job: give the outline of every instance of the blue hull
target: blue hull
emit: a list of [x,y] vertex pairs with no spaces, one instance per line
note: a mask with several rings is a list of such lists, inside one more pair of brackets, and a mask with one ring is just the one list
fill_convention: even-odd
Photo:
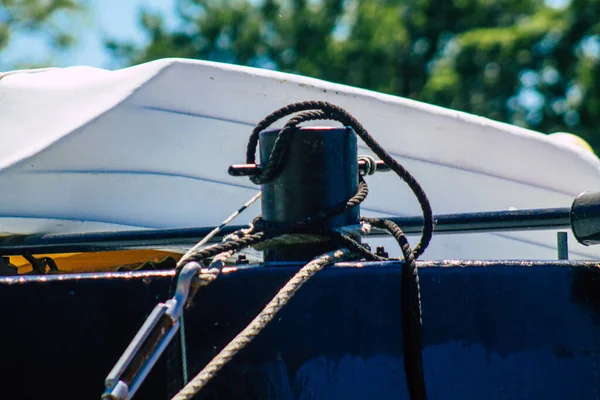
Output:
[[[595,263],[557,262],[464,262],[419,262],[423,316],[424,372],[430,399],[597,399],[600,395],[600,270]],[[349,263],[323,270],[303,287],[265,331],[235,357],[196,398],[201,399],[408,399],[403,365],[400,310],[400,262],[357,264]],[[111,274],[0,278],[0,297],[2,316],[0,369],[4,398],[31,399],[59,397],[63,399],[100,399],[106,376],[158,301],[166,300],[172,272],[139,272]],[[295,266],[244,269],[221,275],[215,282],[199,291],[192,307],[185,314],[189,369],[192,377],[255,316],[297,269]],[[140,399],[165,399],[181,388],[181,368],[177,342],[162,357],[136,396]]]

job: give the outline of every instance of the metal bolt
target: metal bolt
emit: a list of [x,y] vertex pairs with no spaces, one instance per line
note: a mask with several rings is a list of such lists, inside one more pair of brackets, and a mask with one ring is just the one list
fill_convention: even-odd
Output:
[[389,255],[385,250],[384,246],[378,246],[376,249],[376,255],[381,257],[388,258],[389,256]]
[[244,254],[239,254],[237,259],[236,261],[236,265],[247,264],[249,264],[249,262]]

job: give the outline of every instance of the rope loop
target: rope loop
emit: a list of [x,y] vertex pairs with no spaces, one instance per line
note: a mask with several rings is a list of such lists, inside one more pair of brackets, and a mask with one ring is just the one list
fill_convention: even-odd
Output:
[[[377,218],[360,218],[365,232],[372,227],[388,231],[396,240],[403,254],[404,264],[402,271],[401,295],[404,365],[409,394],[412,400],[427,400],[422,361],[420,288],[417,268],[415,261],[427,248],[433,233],[433,214],[428,198],[415,178],[389,154],[385,151],[356,119],[342,108],[324,101],[306,101],[292,104],[275,111],[257,124],[249,138],[246,153],[246,164],[255,164],[259,134],[281,118],[294,114],[279,132],[267,161],[258,174],[250,177],[253,183],[262,184],[276,178],[283,169],[292,138],[301,123],[319,120],[333,120],[353,129],[354,133],[362,139],[376,156],[380,159],[408,185],[420,204],[424,219],[424,226],[420,240],[413,249],[399,226],[389,220]],[[364,160],[366,164],[365,172],[359,175],[359,183],[357,193],[347,200],[292,224],[278,225],[263,220],[260,216],[254,219],[250,229],[232,234],[220,243],[193,252],[188,258],[198,262],[225,253],[230,255],[249,246],[266,245],[273,239],[286,235],[282,240],[319,240],[314,237],[293,236],[300,234],[325,234],[329,237],[341,241],[346,249],[314,259],[286,284],[278,295],[288,299],[314,273],[338,259],[344,259],[356,254],[367,260],[386,261],[391,259],[376,255],[342,230],[328,230],[321,228],[324,221],[362,203],[368,195],[368,186],[363,177],[376,172],[376,160],[370,156],[360,156],[358,160]],[[176,398],[181,399],[191,398],[227,362],[259,332],[280,308],[270,304],[245,331],[226,347]],[[273,304],[281,302],[281,298],[276,298]]]
[[306,101],[291,104],[272,113],[257,124],[249,138],[246,153],[246,164],[252,164],[256,163],[256,153],[260,133],[279,120],[293,114],[300,113],[289,120],[279,132],[274,144],[267,163],[263,165],[260,174],[249,177],[254,184],[261,184],[272,180],[281,172],[291,141],[292,135],[296,133],[298,125],[304,122],[319,120],[328,120],[340,122],[342,125],[351,127],[354,131],[374,153],[378,157],[408,185],[415,195],[421,207],[424,219],[424,225],[421,238],[413,251],[416,257],[420,256],[426,249],[431,239],[433,232],[433,213],[428,198],[420,185],[412,175],[390,155],[381,146],[354,117],[341,107],[324,101]]
[[358,161],[365,161],[366,165],[365,172],[364,170],[364,175],[374,175],[377,170],[376,160],[372,157],[367,155],[360,155],[362,156],[358,156]]

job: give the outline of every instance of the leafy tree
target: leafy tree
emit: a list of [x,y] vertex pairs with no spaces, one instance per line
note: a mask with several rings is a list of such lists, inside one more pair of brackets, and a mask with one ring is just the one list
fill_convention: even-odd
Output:
[[573,0],[561,8],[551,7],[541,0],[270,0],[177,0],[177,12],[180,22],[176,29],[168,29],[162,16],[143,9],[140,15],[141,24],[150,39],[144,46],[109,39],[107,46],[123,64],[134,64],[164,57],[181,57],[203,59],[276,69],[408,97],[521,125],[547,132],[567,130],[581,135],[600,150],[600,135],[596,134],[595,121],[600,112],[600,93],[598,71],[600,52],[600,26],[595,16],[600,15],[600,0]]
[[422,99],[547,132],[567,130],[578,134],[590,142],[597,152],[600,148],[600,135],[597,126],[600,115],[600,89],[598,76],[600,56],[600,22],[594,16],[600,12],[600,0],[574,0],[565,8],[560,10],[544,7],[508,26],[476,28],[455,36],[450,50],[436,62],[429,80],[423,89]]
[[47,40],[52,48],[60,50],[72,46],[75,40],[73,35],[65,29],[65,23],[70,16],[84,10],[80,0],[0,0],[0,61],[3,50],[7,48],[13,38],[21,34],[32,35]]

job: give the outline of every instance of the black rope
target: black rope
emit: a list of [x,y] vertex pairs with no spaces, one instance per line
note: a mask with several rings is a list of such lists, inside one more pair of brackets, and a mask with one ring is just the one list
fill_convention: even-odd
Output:
[[[419,242],[412,251],[409,243],[399,226],[389,220],[366,218],[361,219],[376,227],[388,230],[399,244],[405,261],[405,266],[402,272],[402,296],[401,301],[403,336],[404,362],[409,394],[412,400],[427,398],[423,371],[421,330],[422,326],[419,279],[415,261],[424,251],[430,242],[433,232],[433,213],[426,194],[413,176],[384,150],[357,120],[342,108],[326,102],[316,101],[308,101],[289,105],[272,113],[261,121],[252,132],[247,147],[246,164],[256,163],[256,152],[260,133],[278,120],[288,115],[298,112],[302,113],[290,119],[279,132],[266,165],[263,165],[259,175],[251,177],[252,183],[262,184],[275,178],[283,169],[292,136],[300,123],[315,120],[334,120],[352,128],[371,150],[393,171],[408,184],[420,203],[424,218],[424,229]],[[352,250],[371,260],[385,260],[385,258],[377,256],[346,235],[333,235],[339,238]]]
[[419,278],[416,263],[416,251],[411,249],[409,242],[399,226],[389,219],[363,218],[361,220],[381,229],[387,230],[397,241],[401,249],[405,262],[402,270],[401,297],[402,327],[405,372],[409,394],[412,400],[427,398],[423,367],[422,350],[422,330],[421,307]]
[[[254,219],[252,224],[253,228],[249,233],[234,232],[231,236],[238,236],[237,239],[216,244],[207,247],[195,253],[190,257],[190,261],[194,261],[201,263],[205,260],[225,252],[231,251],[238,252],[250,246],[256,245],[267,240],[281,235],[287,233],[298,233],[307,232],[317,227],[325,220],[342,213],[347,210],[357,206],[368,196],[368,187],[361,175],[359,182],[357,193],[348,200],[333,206],[324,212],[320,212],[308,217],[301,221],[285,225],[277,225],[266,222],[260,216]],[[183,266],[176,267],[176,272],[171,281],[169,293],[170,298],[174,295],[179,274]]]
[[[295,113],[301,112],[290,119],[279,132],[266,165],[262,166],[259,174],[249,177],[254,184],[262,184],[276,178],[284,167],[293,134],[297,131],[298,125],[304,122],[319,120],[333,120],[351,128],[386,165],[407,183],[419,202],[424,216],[424,228],[419,242],[413,250],[400,227],[390,220],[374,218],[361,218],[362,221],[389,232],[399,244],[405,261],[402,273],[401,301],[404,361],[408,389],[411,400],[427,400],[423,369],[421,331],[421,310],[419,280],[415,261],[424,251],[430,242],[433,231],[433,214],[427,196],[414,177],[382,148],[358,121],[342,108],[326,102],[318,101],[308,101],[289,105],[274,112],[257,124],[248,141],[246,163],[254,165],[260,133],[279,119]],[[303,220],[288,225],[275,225],[265,221],[259,216],[253,222],[253,229],[232,240],[209,246],[192,255],[191,259],[200,262],[224,252],[233,251],[237,252],[244,248],[287,233],[297,233],[312,232],[319,229],[322,222],[349,209],[358,206],[368,196],[368,186],[360,175],[357,193],[349,199]],[[350,237],[335,231],[327,230],[329,235],[340,240],[347,248],[368,260],[384,261],[390,258],[378,256]],[[181,268],[178,268],[172,283],[172,293]]]
[[[409,242],[399,226],[391,220],[375,218],[362,217],[360,221],[368,223],[377,228],[387,230],[397,241],[401,249],[405,263],[402,273],[401,294],[402,327],[403,337],[404,366],[408,390],[411,399],[427,399],[423,368],[421,331],[422,329],[420,292],[418,272],[416,265],[416,258],[414,250],[411,250]],[[379,256],[373,253],[352,238],[334,231],[332,237],[340,239],[345,246],[352,251],[363,256],[367,261],[387,261],[389,258]]]
[[298,112],[304,112],[290,119],[280,131],[276,139],[267,164],[262,166],[260,174],[250,178],[255,184],[261,184],[273,179],[281,172],[291,140],[291,136],[296,130],[298,123],[316,120],[334,120],[352,128],[355,132],[378,157],[408,185],[415,195],[422,209],[424,220],[424,227],[420,241],[414,248],[416,258],[422,254],[430,242],[433,232],[433,213],[426,194],[413,176],[381,147],[359,122],[345,110],[328,102],[318,101],[306,101],[292,104],[275,111],[257,124],[250,137],[247,147],[246,164],[254,164],[256,160],[256,152],[260,133],[278,120],[288,115]]

